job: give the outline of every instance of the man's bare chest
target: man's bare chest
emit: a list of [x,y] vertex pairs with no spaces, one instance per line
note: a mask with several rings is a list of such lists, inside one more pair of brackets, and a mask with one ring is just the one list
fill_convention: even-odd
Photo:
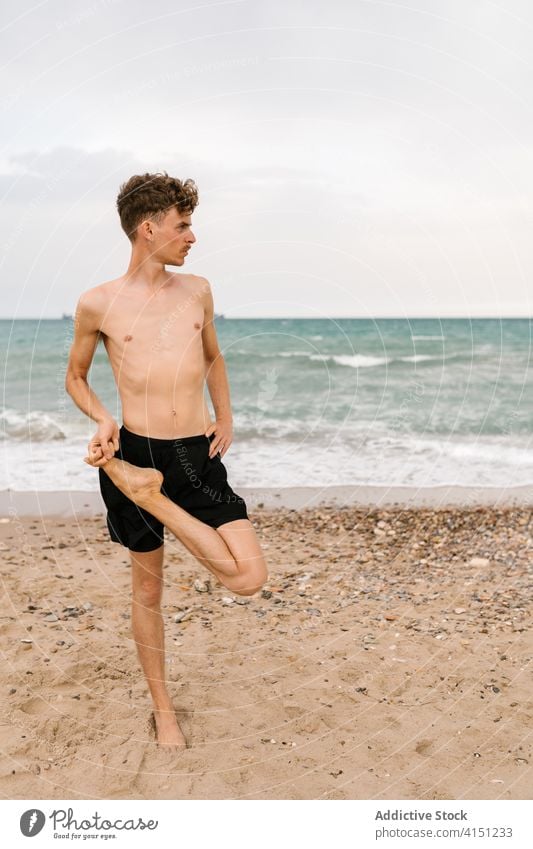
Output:
[[204,308],[199,298],[180,298],[146,304],[126,300],[118,301],[110,308],[101,324],[101,329],[110,353],[125,354],[129,351],[137,357],[161,352],[178,353],[201,343],[201,336],[204,319]]

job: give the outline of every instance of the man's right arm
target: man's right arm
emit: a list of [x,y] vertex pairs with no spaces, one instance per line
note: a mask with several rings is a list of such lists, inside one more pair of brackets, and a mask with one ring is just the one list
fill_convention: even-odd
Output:
[[87,375],[98,344],[100,332],[100,312],[95,294],[91,289],[82,295],[78,302],[74,322],[74,337],[70,352],[65,381],[65,389],[78,407],[89,417],[99,424],[98,431],[91,443],[100,443],[104,453],[108,460],[118,448],[119,431],[117,422],[97,397],[87,382]]

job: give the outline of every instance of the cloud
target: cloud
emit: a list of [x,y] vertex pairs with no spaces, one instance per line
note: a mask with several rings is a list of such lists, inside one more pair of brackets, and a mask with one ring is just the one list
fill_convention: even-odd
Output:
[[101,151],[91,152],[78,148],[61,146],[47,151],[32,150],[11,154],[8,158],[9,172],[0,173],[0,195],[5,203],[17,203],[46,198],[46,202],[76,202],[82,195],[91,200],[108,198],[112,186],[114,191],[121,174],[134,169],[132,173],[141,166],[131,153],[110,148]]

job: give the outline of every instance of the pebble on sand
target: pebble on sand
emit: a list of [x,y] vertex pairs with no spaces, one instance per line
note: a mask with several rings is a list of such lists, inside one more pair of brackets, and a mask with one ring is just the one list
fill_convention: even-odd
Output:
[[174,617],[174,623],[178,623],[182,622],[187,619],[192,615],[192,608],[191,610],[190,608],[183,611],[179,611]]
[[478,557],[474,557],[469,560],[469,565],[476,568],[483,568],[489,566],[490,560],[486,558]]

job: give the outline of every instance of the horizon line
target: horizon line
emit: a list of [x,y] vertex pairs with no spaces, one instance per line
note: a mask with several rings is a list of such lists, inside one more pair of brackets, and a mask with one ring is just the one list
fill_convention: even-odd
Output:
[[[533,315],[452,315],[440,316],[436,315],[416,316],[382,315],[366,316],[293,316],[289,315],[273,316],[227,316],[223,314],[219,314],[214,317],[226,320],[306,320],[312,321],[329,320],[446,320],[533,320]],[[19,320],[30,321],[63,321],[73,319],[70,313],[65,316],[34,316],[0,317],[0,321],[15,321]]]

